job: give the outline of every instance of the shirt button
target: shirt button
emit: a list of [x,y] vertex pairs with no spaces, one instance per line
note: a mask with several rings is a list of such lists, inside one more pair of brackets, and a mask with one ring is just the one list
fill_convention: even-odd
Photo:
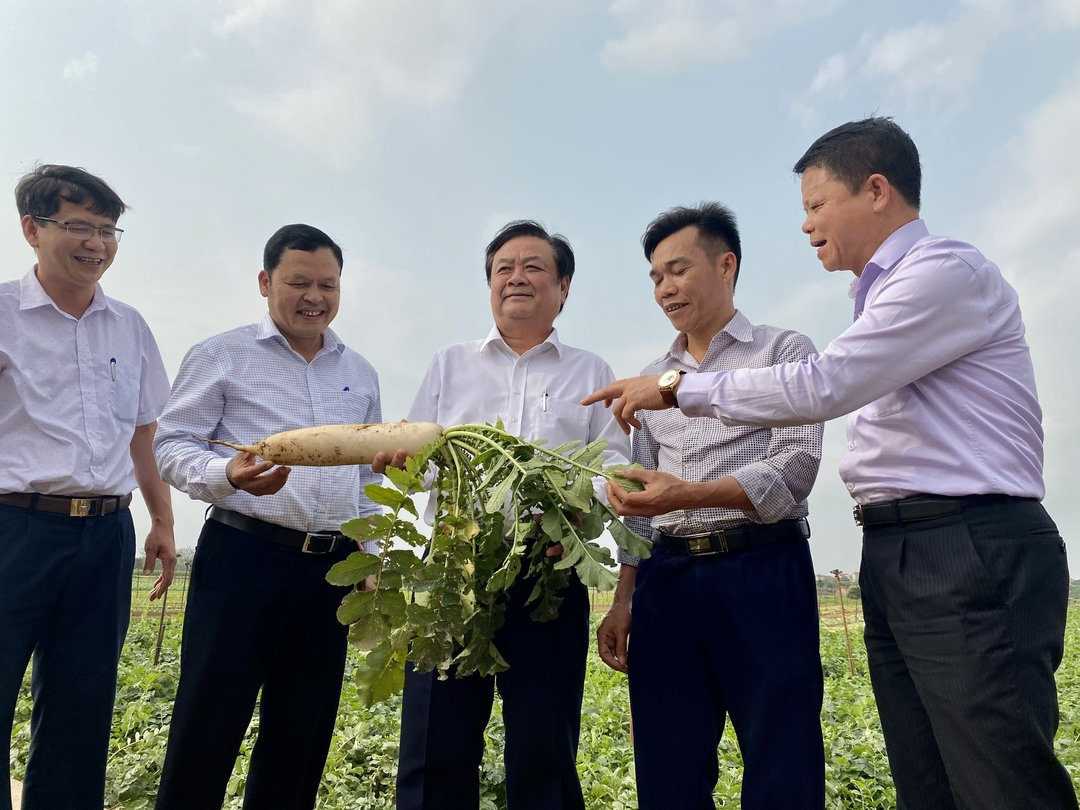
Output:
[[855,487],[856,486],[852,483],[848,483],[846,488],[850,491],[853,491]]
[[515,394],[519,394],[521,393],[520,389],[515,389],[514,392]]
[[516,423],[518,421],[517,417],[512,417],[510,421]]
[[847,449],[852,452],[855,448],[855,443],[852,442],[847,445]]

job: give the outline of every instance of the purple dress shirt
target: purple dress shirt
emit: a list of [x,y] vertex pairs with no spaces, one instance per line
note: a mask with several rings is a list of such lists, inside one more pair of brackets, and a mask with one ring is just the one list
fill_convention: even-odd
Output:
[[855,322],[822,352],[803,361],[764,368],[686,375],[677,393],[682,411],[690,416],[714,416],[727,425],[785,426],[825,421],[847,414],[848,446],[839,474],[859,504],[895,499],[925,492],[953,496],[995,493],[1040,499],[1044,496],[1041,412],[1017,294],[994,265],[972,246],[944,237],[930,236],[922,219],[901,226],[880,246],[850,290],[856,302]]

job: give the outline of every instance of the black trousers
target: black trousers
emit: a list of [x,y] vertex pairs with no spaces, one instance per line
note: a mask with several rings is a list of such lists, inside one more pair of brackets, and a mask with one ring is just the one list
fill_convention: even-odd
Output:
[[583,810],[584,804],[576,766],[586,662],[590,639],[588,590],[572,575],[558,617],[550,622],[533,622],[524,601],[532,590],[534,580],[519,580],[512,589],[504,625],[498,632],[494,642],[511,668],[493,677],[471,676],[440,681],[434,673],[420,674],[407,668],[403,702],[397,793],[398,810],[466,810],[479,807],[479,772],[484,750],[483,733],[490,716],[496,688],[503,699],[507,807],[511,810]]
[[347,629],[336,620],[335,611],[347,591],[324,581],[329,567],[356,548],[351,544],[328,555],[309,555],[209,520],[204,525],[193,562],[183,634],[180,679],[156,810],[220,810],[241,743],[260,693],[258,738],[251,756],[244,801],[244,810],[309,810],[313,807],[335,724],[345,662]]
[[815,576],[807,540],[801,539],[709,557],[674,556],[657,549],[639,565],[634,596],[628,667],[635,736],[635,760],[639,805],[644,810],[711,810],[718,773],[717,747],[729,715],[744,759],[741,807],[745,810],[823,810],[825,801],[825,765],[820,715],[823,697]]
[[866,528],[860,576],[869,666],[901,810],[1076,810],[1077,800],[1068,774],[1054,755],[1053,740],[1059,721],[1054,673],[1062,658],[1068,587],[1068,571],[1064,544],[1054,523],[1037,501],[999,496],[964,497],[961,515],[901,525]]
[[[130,619],[131,576],[136,542],[129,510],[83,519],[0,504],[0,732],[10,737],[16,703],[27,664],[33,656],[31,742],[22,798],[23,810],[102,810],[119,657]],[[10,810],[10,793],[5,779],[0,787],[0,808]]]

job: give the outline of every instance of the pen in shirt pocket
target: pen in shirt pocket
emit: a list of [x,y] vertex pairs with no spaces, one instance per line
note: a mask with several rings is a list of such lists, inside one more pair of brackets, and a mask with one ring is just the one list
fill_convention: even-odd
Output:
[[541,397],[541,403],[542,411],[546,412],[547,408],[548,394],[545,389]]
[[116,378],[116,359],[111,357],[110,362],[110,371],[111,378],[114,382]]

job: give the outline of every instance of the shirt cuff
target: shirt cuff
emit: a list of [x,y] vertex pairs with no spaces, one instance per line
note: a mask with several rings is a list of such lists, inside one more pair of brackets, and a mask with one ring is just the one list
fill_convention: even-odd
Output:
[[684,375],[677,389],[677,398],[680,410],[686,415],[692,417],[710,417],[715,416],[712,405],[712,388],[717,379],[726,372],[715,372],[711,373],[693,373]]
[[216,457],[207,462],[204,472],[204,480],[210,496],[214,500],[226,498],[239,492],[227,479],[226,470],[229,459]]
[[640,563],[641,559],[628,554],[621,549],[617,549],[617,562],[621,565],[627,565],[637,568]]

